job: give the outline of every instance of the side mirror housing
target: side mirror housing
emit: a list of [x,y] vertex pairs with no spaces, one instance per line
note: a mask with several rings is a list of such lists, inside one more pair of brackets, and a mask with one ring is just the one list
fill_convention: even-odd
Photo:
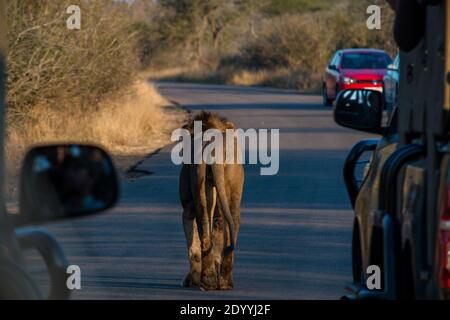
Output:
[[327,67],[331,70],[333,70],[337,71],[338,69],[335,65],[331,65],[331,64]]
[[383,130],[382,125],[383,104],[384,100],[381,92],[375,90],[355,89],[341,91],[337,97],[333,112],[335,122],[341,126],[350,128],[371,133],[381,134]]
[[19,197],[20,213],[16,225],[39,224],[55,220],[71,218],[93,214],[111,208],[117,202],[118,194],[118,182],[114,166],[108,154],[100,148],[88,145],[69,144],[65,145],[42,146],[33,148],[27,154],[23,163],[20,181],[20,192]]

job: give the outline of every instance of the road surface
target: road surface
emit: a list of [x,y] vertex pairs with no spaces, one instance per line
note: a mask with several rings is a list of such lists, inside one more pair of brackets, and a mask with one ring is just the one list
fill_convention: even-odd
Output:
[[61,242],[72,263],[79,265],[82,271],[82,288],[72,295],[77,299],[337,299],[344,293],[344,287],[351,279],[351,244],[352,214],[342,178],[342,167],[347,152],[355,142],[365,138],[364,134],[338,127],[333,121],[331,109],[322,106],[320,96],[299,94],[293,91],[225,86],[171,83],[158,83],[159,90],[167,98],[180,104],[195,113],[201,110],[211,110],[227,117],[240,128],[280,128],[280,170],[276,176],[260,176],[258,165],[246,165],[245,190],[242,205],[242,217],[235,266],[235,289],[227,292],[204,292],[180,287],[182,280],[188,270],[186,247],[181,220],[181,209],[178,199],[178,178],[179,168],[170,161],[170,145],[146,160],[138,167],[153,173],[137,179],[122,181],[122,196],[119,206],[106,214],[50,226],[49,228]]

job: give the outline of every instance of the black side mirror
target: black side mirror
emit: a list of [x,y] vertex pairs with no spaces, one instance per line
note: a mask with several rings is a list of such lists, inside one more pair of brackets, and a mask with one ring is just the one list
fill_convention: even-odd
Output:
[[333,70],[337,71],[337,67],[335,65],[331,65],[331,64],[327,67],[331,70]]
[[44,146],[31,149],[26,156],[22,168],[20,186],[20,217],[18,217],[19,225],[32,224],[38,224],[54,220],[88,215],[111,208],[116,203],[118,196],[118,183],[115,168],[108,154],[96,146],[68,144],[64,145]]
[[381,92],[373,90],[357,89],[352,89],[350,90],[344,90],[338,94],[334,108],[334,118],[337,124],[346,127],[367,132],[380,134],[382,132],[382,128],[383,98]]

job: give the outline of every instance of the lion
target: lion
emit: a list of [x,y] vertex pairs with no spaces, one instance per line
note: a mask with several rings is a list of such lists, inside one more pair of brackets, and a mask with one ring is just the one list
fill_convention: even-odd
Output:
[[[244,172],[243,165],[236,162],[239,150],[234,136],[235,145],[232,164],[228,161],[223,164],[214,163],[209,165],[205,163],[195,164],[183,164],[180,173],[179,187],[180,199],[183,208],[182,221],[187,242],[190,270],[183,282],[184,287],[197,287],[203,290],[229,290],[233,288],[233,280],[232,273],[234,258],[234,250],[240,225],[240,208],[244,182]],[[203,111],[184,127],[190,130],[192,140],[193,121],[202,121],[202,131],[213,128],[219,130],[225,135],[225,129],[235,129],[234,124],[215,114]],[[223,147],[224,159],[226,158],[226,148]]]

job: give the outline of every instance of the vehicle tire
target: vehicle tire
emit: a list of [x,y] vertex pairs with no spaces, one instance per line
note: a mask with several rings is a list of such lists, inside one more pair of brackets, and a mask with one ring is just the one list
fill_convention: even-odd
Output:
[[34,281],[22,267],[8,259],[0,258],[0,300],[40,300],[44,298]]
[[323,105],[326,106],[332,106],[333,100],[329,99],[328,96],[326,86],[323,86],[322,94],[323,98]]

